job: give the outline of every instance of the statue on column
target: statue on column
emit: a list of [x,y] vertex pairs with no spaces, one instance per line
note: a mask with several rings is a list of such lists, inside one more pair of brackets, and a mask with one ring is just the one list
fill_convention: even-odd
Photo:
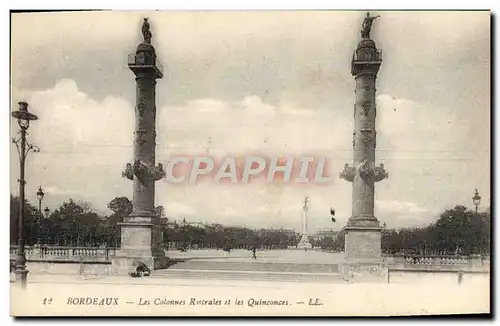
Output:
[[150,31],[150,25],[148,21],[148,18],[144,18],[144,21],[142,27],[142,32],[144,40],[144,43],[151,44],[151,41],[152,35]]
[[370,34],[372,26],[374,20],[380,17],[381,16],[370,16],[370,13],[368,12],[365,17],[362,25],[361,36],[364,38],[370,38]]
[[308,210],[309,202],[309,196],[306,196],[304,201],[303,210],[306,211]]

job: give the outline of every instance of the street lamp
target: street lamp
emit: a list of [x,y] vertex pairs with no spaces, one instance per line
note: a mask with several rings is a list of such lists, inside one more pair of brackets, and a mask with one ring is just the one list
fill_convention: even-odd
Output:
[[38,209],[39,217],[39,226],[38,235],[37,244],[40,244],[40,240],[41,240],[40,236],[41,224],[43,219],[43,215],[41,207],[42,206],[41,204],[45,194],[44,193],[41,186],[40,185],[39,189],[36,194],[39,204],[39,211]]
[[47,206],[44,210],[44,217],[41,222],[41,228],[40,232],[43,234],[42,237],[42,241],[41,245],[46,245],[47,235],[46,225],[45,220],[49,218],[50,214],[50,210]]
[[187,249],[187,241],[186,230],[187,232],[186,228],[187,222],[185,218],[184,217],[182,222],[183,226],[183,231],[184,245],[184,249]]
[[475,207],[475,212],[477,215],[478,207],[480,204],[481,200],[481,196],[479,194],[477,189],[475,189],[475,193],[473,197],[472,196],[473,203]]
[[26,286],[27,276],[25,250],[25,243],[23,226],[24,222],[25,208],[25,162],[27,154],[31,151],[35,152],[39,151],[38,147],[28,143],[26,139],[27,132],[30,122],[39,118],[28,111],[28,103],[24,102],[19,102],[19,110],[11,113],[13,118],[17,119],[20,130],[20,137],[12,139],[18,151],[20,163],[20,176],[19,180],[20,190],[20,202],[18,226],[18,251],[16,259],[16,266],[14,271],[17,281],[19,281],[23,287]]
[[39,202],[39,212],[41,217],[42,217],[41,204],[42,201],[44,197],[45,193],[44,193],[42,188],[40,185],[39,189],[36,194],[37,198]]
[[[479,194],[477,189],[475,189],[475,192],[473,198],[472,196],[473,203],[475,207],[475,213],[477,219],[478,217],[478,206],[480,205],[481,197]],[[479,250],[481,254],[482,252],[483,247],[481,243],[480,243],[482,239],[482,220],[480,217],[479,220],[480,229],[478,233],[478,237],[481,239],[478,241],[478,245],[480,246]]]

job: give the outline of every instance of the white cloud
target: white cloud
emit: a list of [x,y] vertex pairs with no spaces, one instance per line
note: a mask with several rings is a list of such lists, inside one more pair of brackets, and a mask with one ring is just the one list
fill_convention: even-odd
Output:
[[410,202],[402,202],[395,200],[389,201],[376,201],[375,204],[376,209],[380,210],[380,214],[389,213],[398,213],[403,219],[409,215],[429,212],[429,210],[425,208],[419,207],[416,203]]
[[[168,212],[173,215],[171,216],[184,217],[194,217],[196,216],[196,212],[190,207],[178,202],[169,202],[168,205]],[[169,217],[169,214],[167,214],[167,217]]]
[[59,188],[58,186],[49,184],[47,186],[47,184],[43,186],[43,189],[44,193],[49,193],[52,195],[70,196],[76,193],[73,193],[67,189]]
[[49,142],[72,144],[73,146],[95,144],[129,144],[127,140],[132,139],[131,132],[133,125],[133,110],[131,105],[122,99],[109,96],[100,102],[90,99],[87,94],[80,92],[74,80],[62,79],[51,89],[47,90],[30,92],[23,96],[15,91],[13,97],[18,98],[24,98],[28,95],[27,100],[30,104],[31,110],[40,117],[30,128],[32,136],[40,143]]

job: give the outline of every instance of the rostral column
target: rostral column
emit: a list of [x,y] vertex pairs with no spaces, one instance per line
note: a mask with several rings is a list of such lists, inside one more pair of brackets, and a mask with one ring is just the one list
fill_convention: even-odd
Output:
[[156,113],[155,95],[156,80],[163,78],[163,68],[156,55],[155,49],[151,43],[152,36],[148,19],[145,18],[142,26],[143,42],[139,44],[135,53],[128,55],[128,67],[135,74],[136,86],[135,124],[134,141],[134,162],[128,164],[122,176],[133,181],[133,211],[129,216],[125,217],[121,226],[121,251],[116,255],[123,258],[115,263],[120,265],[121,269],[130,268],[130,259],[141,261],[152,269],[163,267],[167,259],[161,247],[162,241],[159,219],[154,213],[155,205],[155,182],[166,176],[161,164],[155,165]]
[[375,183],[388,178],[388,174],[384,169],[383,163],[375,167],[376,131],[375,127],[376,113],[376,78],[382,62],[382,52],[378,50],[375,43],[370,37],[370,33],[373,22],[378,16],[374,17],[367,13],[362,26],[361,39],[353,55],[351,67],[351,73],[356,81],[354,113],[353,152],[353,167],[349,167],[347,163],[344,169],[340,174],[340,178],[353,183],[352,202],[352,214],[344,230],[346,234],[345,239],[345,262],[377,262],[381,260],[381,229],[378,221],[374,214],[374,190]]

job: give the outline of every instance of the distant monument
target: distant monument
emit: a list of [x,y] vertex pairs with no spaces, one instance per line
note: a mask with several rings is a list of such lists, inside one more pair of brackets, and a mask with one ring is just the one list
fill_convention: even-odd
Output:
[[312,244],[309,241],[308,236],[309,238],[308,229],[308,216],[307,216],[309,201],[309,197],[306,196],[304,201],[303,210],[302,231],[302,236],[300,241],[297,246],[297,248],[303,249],[307,250],[312,248]]
[[113,269],[115,273],[129,273],[139,264],[145,264],[150,270],[166,267],[168,259],[161,248],[162,242],[162,233],[160,229],[159,218],[154,214],[155,182],[166,176],[161,164],[155,165],[156,112],[155,97],[155,91],[156,79],[161,79],[163,75],[162,67],[157,58],[154,47],[150,44],[152,36],[148,19],[145,18],[142,26],[143,42],[139,44],[135,53],[129,56],[128,65],[136,77],[136,89],[134,159],[133,164],[127,164],[122,176],[133,181],[133,212],[122,220],[121,227],[121,247],[113,261]]
[[376,112],[376,79],[382,60],[381,51],[377,50],[375,43],[370,37],[373,21],[380,16],[373,17],[368,13],[364,19],[361,32],[362,39],[359,43],[352,58],[351,73],[356,81],[354,113],[353,154],[353,168],[346,164],[339,177],[353,184],[352,203],[352,215],[344,228],[345,234],[345,252],[342,273],[356,277],[356,274],[371,274],[376,275],[384,272],[381,256],[381,228],[378,220],[374,215],[374,184],[389,177],[382,164],[375,167],[376,132],[375,128]]

